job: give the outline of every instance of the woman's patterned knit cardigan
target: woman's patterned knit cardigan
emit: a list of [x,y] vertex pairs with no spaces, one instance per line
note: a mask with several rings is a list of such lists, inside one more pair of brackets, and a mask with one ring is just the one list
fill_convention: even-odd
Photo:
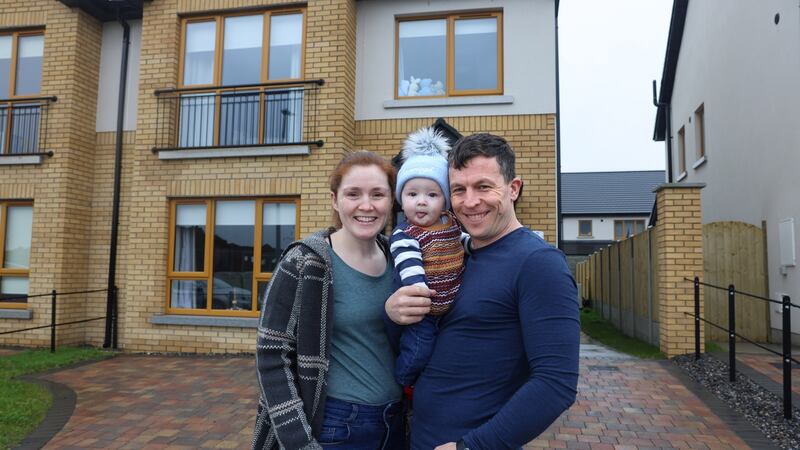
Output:
[[[260,391],[256,422],[252,449],[322,449],[314,436],[318,436],[323,420],[332,328],[333,298],[332,265],[328,249],[327,238],[334,229],[327,229],[292,244],[285,250],[266,291],[257,333],[256,362]],[[387,253],[388,245],[384,236],[378,235],[378,242]]]

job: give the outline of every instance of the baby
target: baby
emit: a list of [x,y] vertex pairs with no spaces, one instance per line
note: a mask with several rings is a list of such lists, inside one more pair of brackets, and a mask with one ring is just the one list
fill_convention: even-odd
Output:
[[463,270],[464,249],[468,247],[469,236],[462,231],[453,214],[449,212],[450,203],[447,153],[450,147],[443,135],[429,128],[423,128],[409,135],[402,152],[403,162],[397,176],[396,198],[400,203],[406,219],[395,228],[390,239],[390,248],[395,266],[395,282],[403,286],[421,285],[437,291],[431,299],[431,311],[421,322],[406,327],[401,335],[400,350],[395,369],[396,381],[406,387],[412,386],[430,358],[437,331],[438,318],[449,310],[454,301],[462,280]]

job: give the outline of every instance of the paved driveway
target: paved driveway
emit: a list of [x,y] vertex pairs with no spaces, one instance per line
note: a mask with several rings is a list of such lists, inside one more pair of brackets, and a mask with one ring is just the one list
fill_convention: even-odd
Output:
[[[256,388],[253,358],[172,357],[122,355],[115,358],[47,375],[47,379],[68,385],[77,392],[77,403],[74,413],[62,430],[46,445],[45,449],[94,449],[98,448],[149,449],[249,448],[256,404]],[[750,448],[659,362],[622,358],[586,345],[581,362],[580,394],[577,403],[539,438],[525,448],[639,449],[664,448],[729,449]]]

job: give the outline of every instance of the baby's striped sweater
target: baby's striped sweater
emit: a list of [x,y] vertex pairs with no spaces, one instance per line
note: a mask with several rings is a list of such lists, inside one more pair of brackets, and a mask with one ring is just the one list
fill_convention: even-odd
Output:
[[464,248],[468,243],[469,235],[462,232],[454,216],[449,212],[444,212],[445,221],[428,227],[423,227],[403,222],[393,231],[390,241],[390,249],[395,265],[395,269],[404,286],[420,284],[436,291],[436,295],[431,299],[432,303],[430,315],[442,315],[448,311],[455,298],[461,283],[464,267]]

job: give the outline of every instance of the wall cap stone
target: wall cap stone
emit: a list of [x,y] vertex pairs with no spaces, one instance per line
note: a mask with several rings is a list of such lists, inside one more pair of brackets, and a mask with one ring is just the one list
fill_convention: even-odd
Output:
[[383,109],[407,108],[418,107],[447,106],[493,105],[496,104],[512,104],[514,101],[514,97],[509,95],[491,95],[489,96],[475,96],[455,97],[435,98],[392,100],[385,100],[383,103]]
[[26,309],[0,309],[0,319],[10,319],[31,320],[33,315],[31,310]]
[[176,325],[199,326],[223,327],[242,328],[257,328],[259,319],[255,318],[231,317],[183,315],[155,315],[150,318],[150,323],[160,325]]
[[692,188],[702,189],[707,185],[704,183],[665,183],[660,185],[659,185],[652,189],[652,192],[658,192],[665,189],[671,189],[676,188],[680,189],[685,188],[687,189]]

